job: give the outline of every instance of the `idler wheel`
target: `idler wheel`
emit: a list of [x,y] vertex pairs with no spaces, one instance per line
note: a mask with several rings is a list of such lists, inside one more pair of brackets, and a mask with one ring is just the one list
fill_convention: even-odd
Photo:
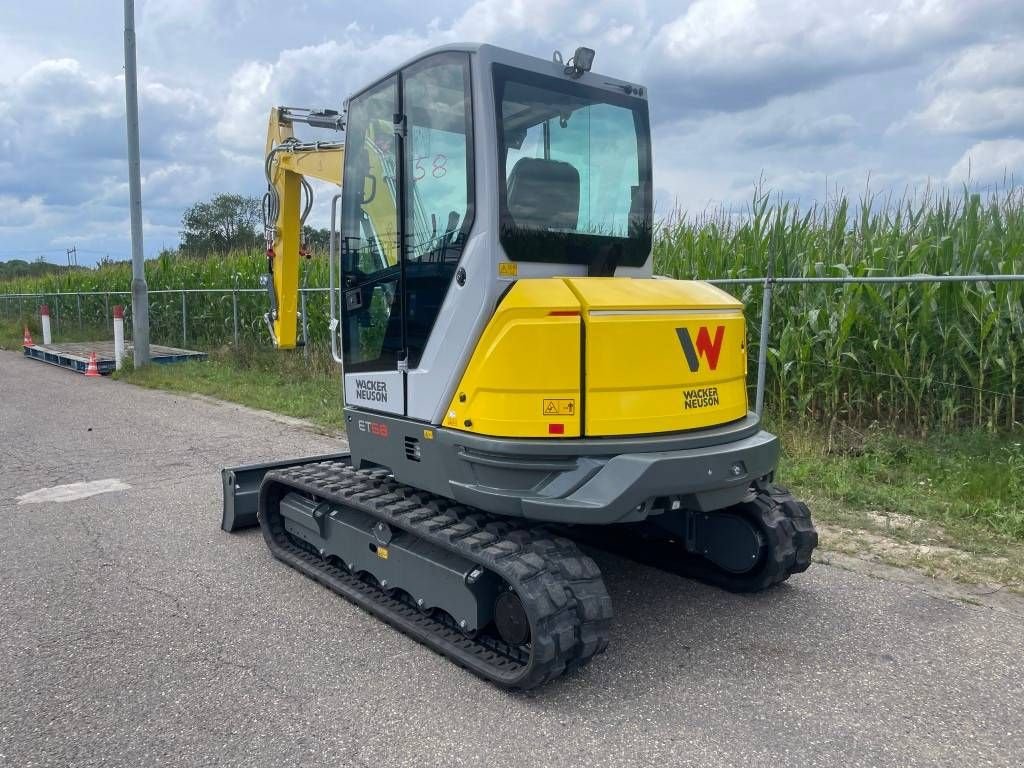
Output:
[[504,591],[495,599],[494,614],[495,625],[502,640],[512,645],[523,645],[530,639],[530,629],[528,617],[521,601],[514,591]]

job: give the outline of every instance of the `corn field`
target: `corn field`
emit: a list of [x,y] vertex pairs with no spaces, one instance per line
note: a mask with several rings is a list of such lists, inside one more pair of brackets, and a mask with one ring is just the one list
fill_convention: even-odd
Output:
[[[784,414],[857,423],[883,422],[918,428],[976,426],[993,428],[1019,426],[1024,406],[1024,282],[960,283],[789,285],[776,287],[771,315],[767,401]],[[771,270],[776,277],[1007,274],[1024,273],[1024,188],[1018,187],[986,198],[966,192],[958,198],[946,193],[882,204],[867,198],[854,210],[844,196],[832,204],[801,211],[793,204],[757,194],[749,210],[738,217],[723,211],[693,219],[678,217],[661,226],[655,248],[656,271],[676,278],[759,277]],[[746,304],[753,332],[760,314],[762,288],[749,286],[733,290]]]
[[[260,275],[266,271],[266,259],[261,251],[236,251],[221,257],[189,258],[168,252],[146,263],[146,277],[150,292],[210,289],[218,292],[186,294],[184,311],[188,333],[183,334],[183,307],[180,293],[150,293],[151,339],[154,343],[205,349],[221,346],[233,341],[236,303],[240,343],[267,344],[268,338],[263,316],[269,306],[266,290],[258,290]],[[39,302],[47,303],[57,336],[79,335],[109,327],[113,305],[122,304],[130,311],[131,263],[118,261],[92,269],[71,270],[44,277],[0,282],[0,296],[11,293],[42,294],[42,300],[0,299],[0,316],[24,315],[20,319],[33,329]],[[326,292],[307,293],[307,318],[309,337],[313,340],[328,340],[329,309]],[[302,262],[303,284],[310,288],[326,287],[328,283],[326,256],[321,255]],[[114,292],[118,295],[97,295],[102,292]]]
[[[1024,407],[1024,282],[956,283],[781,285],[775,287],[769,339],[767,399],[770,408],[787,417],[864,424],[878,422],[923,431],[964,427],[1019,428]],[[940,193],[883,202],[870,197],[852,205],[846,196],[806,210],[758,191],[745,211],[718,211],[697,216],[673,215],[658,225],[654,248],[656,273],[686,279],[831,276],[1018,274],[1024,273],[1024,188],[1015,187],[988,195]],[[205,348],[223,345],[233,339],[233,300],[237,302],[241,341],[267,343],[262,318],[268,300],[262,291],[217,294],[187,294],[188,336],[183,340],[181,294],[151,295],[152,338],[155,342]],[[115,264],[53,276],[0,283],[0,293],[46,293],[58,328],[80,322],[84,327],[106,327],[111,303],[129,303],[129,297],[51,297],[57,292],[129,291],[131,278],[130,264]],[[149,289],[255,288],[266,264],[260,252],[238,252],[222,258],[190,259],[167,253],[146,264]],[[751,376],[755,375],[762,287],[726,286],[746,303],[750,334]],[[328,313],[326,293],[308,294],[309,339],[321,342],[327,338]],[[327,258],[320,256],[303,264],[306,286],[327,286]],[[0,314],[20,313],[29,321],[36,307],[0,301]]]

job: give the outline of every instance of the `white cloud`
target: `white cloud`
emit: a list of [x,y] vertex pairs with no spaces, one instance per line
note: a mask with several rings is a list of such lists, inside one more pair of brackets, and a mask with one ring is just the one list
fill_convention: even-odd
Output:
[[388,35],[369,42],[364,35],[349,32],[340,40],[331,40],[318,45],[281,51],[273,63],[250,61],[241,65],[230,78],[216,128],[217,139],[235,148],[255,149],[264,145],[267,114],[272,106],[279,105],[340,108],[342,100],[356,89],[427,47],[447,41],[449,33],[437,32],[429,39],[410,34]]
[[[33,152],[50,159],[71,159],[80,162],[92,159],[124,157],[124,75],[88,71],[74,58],[42,60],[11,80],[0,93],[0,121],[6,122],[5,138],[12,152]],[[148,154],[168,153],[179,148],[182,132],[194,136],[209,119],[209,104],[201,94],[188,88],[168,86],[153,77],[151,73],[143,72],[140,84],[140,122]]]
[[[65,57],[38,61],[10,78],[0,91],[0,225],[22,250],[76,242],[123,242],[126,235],[127,188],[123,75],[117,70],[110,72],[85,67],[79,60]],[[215,178],[203,161],[210,150],[206,135],[213,120],[206,97],[192,88],[168,84],[144,69],[140,74],[140,117],[143,151],[144,193],[148,234],[164,231],[169,226],[176,230],[181,211],[197,192],[213,189],[233,175],[228,171]],[[185,173],[181,157],[193,164]]]
[[1000,184],[1014,179],[1019,183],[1024,176],[1024,140],[1016,139],[998,139],[978,142],[968,148],[950,170],[947,179],[949,183]]
[[[567,55],[579,44],[597,48],[596,70],[649,85],[656,157],[655,180],[662,208],[676,201],[693,211],[748,202],[751,188],[763,174],[766,184],[807,200],[821,196],[829,183],[860,189],[866,175],[896,186],[930,176],[960,180],[969,156],[974,180],[1021,164],[1015,143],[1024,133],[1024,3],[989,0],[840,0],[808,3],[804,0],[594,0],[583,6],[568,0],[453,0],[396,13],[390,4],[353,5],[342,22],[325,13],[329,0],[305,0],[282,12],[267,0],[140,0],[138,15],[147,250],[174,243],[183,207],[217,192],[262,193],[262,153],[267,113],[274,104],[339,107],[343,98],[407,58],[437,44],[470,40],[490,42],[546,58],[557,48]],[[121,256],[127,252],[127,204],[119,7],[75,14],[57,0],[45,27],[0,31],[0,216],[10,250],[81,238]],[[313,223],[324,225],[327,195],[321,195]],[[884,131],[898,122],[905,130]]]
[[0,195],[0,230],[29,229],[42,225],[48,220],[47,209],[41,196],[33,196],[22,199],[12,195]]
[[436,20],[420,31],[408,30],[376,35],[353,22],[336,37],[319,44],[281,50],[272,61],[249,60],[237,66],[229,80],[216,128],[218,138],[237,147],[263,146],[266,115],[273,104],[339,108],[343,99],[393,67],[431,47],[466,40],[492,42],[547,58],[557,47],[567,57],[577,44],[603,42],[598,51],[600,67],[623,76],[624,68],[634,75],[638,68],[636,51],[624,51],[625,44],[644,34],[638,25],[636,4],[619,0],[602,0],[591,4],[583,14],[575,4],[545,0],[481,0],[471,5],[447,28]]
[[932,90],[940,90],[946,88],[986,88],[1020,84],[1024,79],[1024,40],[1011,38],[995,42],[976,45],[967,48],[947,60],[926,83],[927,87]]
[[655,37],[645,71],[663,92],[674,95],[682,106],[692,109],[742,109],[763,103],[778,95],[802,91],[851,74],[884,70],[915,61],[935,47],[985,33],[980,26],[995,17],[1011,12],[1006,3],[990,0],[966,3],[955,0],[837,0],[826,3],[809,3],[803,0],[696,0],[676,19],[662,28]]
[[843,113],[822,116],[804,115],[790,112],[786,114],[777,114],[765,121],[742,128],[737,135],[737,139],[746,146],[757,147],[785,146],[792,147],[804,147],[834,144],[850,140],[861,126],[853,116]]
[[1024,86],[992,88],[982,91],[960,90],[946,91],[935,96],[924,109],[913,116],[912,123],[938,133],[961,133],[998,134],[1008,131],[1017,132],[1024,127]]
[[604,34],[602,39],[609,44],[615,46],[619,46],[624,44],[628,40],[634,36],[635,29],[632,24],[624,24],[617,26],[610,26]]
[[1024,128],[1024,40],[1013,39],[969,47],[950,58],[924,83],[923,89],[931,98],[926,106],[894,126],[895,130],[907,127],[948,134],[977,134],[991,136],[1019,134]]

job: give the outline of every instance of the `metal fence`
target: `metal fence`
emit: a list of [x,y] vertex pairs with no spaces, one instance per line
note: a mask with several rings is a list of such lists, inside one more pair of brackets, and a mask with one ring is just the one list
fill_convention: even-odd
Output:
[[[267,307],[265,288],[226,288],[176,289],[150,290],[150,319],[155,343],[210,346],[247,341],[267,341],[263,317]],[[759,335],[753,342],[758,346],[755,409],[760,415],[764,408],[768,345],[760,340],[770,340],[773,294],[786,285],[944,284],[1023,283],[1023,274],[934,275],[920,274],[900,276],[756,277],[711,279],[706,282],[723,287],[750,286],[761,288]],[[121,301],[125,303],[126,317],[130,317],[130,291],[97,291],[90,292],[13,293],[0,294],[0,316],[23,318],[37,313],[39,304],[49,304],[55,338],[67,337],[69,329],[82,333],[110,325],[113,306]],[[313,287],[300,289],[300,335],[308,355],[310,341],[328,340],[328,287]],[[1015,390],[1006,394],[1014,403],[1018,395]],[[196,306],[201,296],[204,304]]]
[[[230,342],[237,345],[247,336],[265,333],[263,315],[266,310],[266,288],[229,288],[171,289],[150,289],[150,326],[161,328],[159,343],[176,344],[186,348],[189,344],[220,344]],[[42,304],[49,306],[54,335],[97,330],[104,326],[112,326],[112,308],[120,304],[124,307],[126,323],[130,329],[131,291],[56,292],[0,294],[0,317],[11,319],[37,315]],[[329,288],[305,287],[300,289],[301,338],[304,344],[310,342],[310,312],[306,310],[319,299],[325,303]],[[228,316],[228,312],[212,313],[211,308],[222,299],[230,299],[230,329],[221,327]],[[210,323],[202,324],[213,315],[218,319],[211,333]],[[206,299],[205,305],[196,306],[196,298]]]
[[755,391],[755,410],[759,416],[763,412],[767,364],[768,343],[760,343],[761,339],[770,340],[769,334],[771,318],[772,296],[777,286],[822,284],[827,285],[878,284],[912,284],[1024,282],[1023,274],[952,275],[922,275],[890,276],[783,277],[765,276],[757,278],[726,278],[707,280],[712,284],[721,286],[738,285],[759,285],[763,288],[758,347],[758,361]]

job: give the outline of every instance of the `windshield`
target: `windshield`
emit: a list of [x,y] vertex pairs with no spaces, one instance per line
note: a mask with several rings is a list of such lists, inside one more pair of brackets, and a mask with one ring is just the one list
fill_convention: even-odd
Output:
[[651,175],[649,131],[646,102],[622,93],[584,86],[577,82],[495,65],[494,70],[499,129],[502,244],[510,260],[587,264],[592,274],[612,274],[616,266],[642,266],[651,248]]

